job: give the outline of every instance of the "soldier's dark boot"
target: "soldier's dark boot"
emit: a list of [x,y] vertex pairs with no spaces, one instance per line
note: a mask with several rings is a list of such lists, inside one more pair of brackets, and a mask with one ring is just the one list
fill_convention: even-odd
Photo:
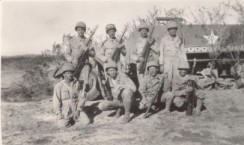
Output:
[[203,104],[203,100],[199,99],[197,99],[197,107],[196,105],[195,115],[200,116],[201,114],[201,108]]

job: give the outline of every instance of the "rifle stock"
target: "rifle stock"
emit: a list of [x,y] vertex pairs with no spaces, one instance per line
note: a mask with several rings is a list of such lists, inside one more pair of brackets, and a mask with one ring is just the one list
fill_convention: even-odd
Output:
[[[193,91],[191,93],[187,94],[187,104],[186,115],[188,116],[192,116],[193,114],[194,105],[196,100],[194,99],[196,99],[195,92],[195,84],[194,80],[189,80],[188,82],[188,86],[193,88]],[[191,73],[191,75],[193,75],[195,70],[196,62],[196,58],[194,58],[193,67]]]
[[[150,49],[151,44],[149,44],[148,40],[145,45],[141,54],[141,58],[142,57],[146,59],[142,62],[139,62],[138,66],[138,70],[140,74],[145,73],[146,66],[149,55]],[[150,40],[152,37],[153,32],[155,28],[155,26],[154,26],[151,31],[149,37]]]
[[153,104],[158,97],[160,93],[160,90],[161,92],[163,85],[164,87],[164,76],[161,80],[159,87],[157,88],[157,92],[150,103],[143,117],[145,119],[147,116],[149,112],[149,111],[151,108]]
[[[117,48],[116,47],[112,54],[112,57],[111,57],[113,61],[118,62],[119,60],[120,50]],[[122,44],[124,35],[125,34],[127,30],[127,26],[126,26],[122,34],[119,39],[119,44]]]

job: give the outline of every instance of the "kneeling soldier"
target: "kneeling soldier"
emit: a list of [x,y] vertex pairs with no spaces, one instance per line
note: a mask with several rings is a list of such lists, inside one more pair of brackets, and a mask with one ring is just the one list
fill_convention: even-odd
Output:
[[72,124],[72,122],[78,123],[78,126],[82,125],[86,125],[90,123],[90,121],[87,115],[83,110],[85,101],[84,95],[82,95],[82,91],[81,87],[80,82],[73,77],[74,68],[72,64],[70,63],[65,63],[57,72],[55,75],[56,76],[62,75],[62,81],[61,81],[55,85],[54,89],[53,100],[53,104],[54,110],[57,116],[58,121],[57,119],[58,126],[63,127],[70,127]]
[[[173,79],[172,90],[173,92],[175,97],[173,101],[174,105],[179,108],[179,107],[183,106],[184,103],[187,102],[188,95],[190,97],[193,97],[189,95],[192,93],[193,89],[193,87],[188,86],[188,82],[189,80],[193,80],[197,86],[198,81],[197,81],[196,77],[186,74],[189,69],[189,63],[186,61],[180,61],[179,68],[178,66],[179,73],[180,74]],[[201,111],[201,108],[203,104],[203,101],[205,97],[205,93],[201,90],[196,90],[196,95],[195,93],[196,98],[197,106],[196,104],[196,109],[195,111],[196,115],[200,115]]]
[[[157,93],[158,88],[161,84],[160,85],[162,78],[163,80],[163,75],[159,74],[158,75],[159,65],[157,61],[152,61],[148,63],[147,69],[149,73],[147,76],[145,76],[144,80],[139,89],[140,92],[142,96],[142,99],[140,103],[139,109],[141,110],[145,109],[149,107],[150,102],[152,102],[153,98],[158,92]],[[154,110],[159,106],[155,106],[160,103],[165,103],[165,108],[163,112],[167,113],[170,112],[170,108],[174,96],[172,92],[169,92],[170,83],[167,80],[167,78],[164,78],[164,83],[162,87],[164,92],[162,93],[164,94],[158,94],[161,95],[161,98],[159,98],[155,99],[154,105],[152,107],[153,111]]]
[[110,110],[117,110],[116,112],[116,116],[119,117],[122,109],[124,108],[125,112],[124,116],[120,122],[121,123],[125,123],[129,122],[130,118],[130,112],[133,101],[133,95],[136,90],[136,87],[132,80],[126,75],[122,73],[118,73],[118,69],[116,63],[113,61],[111,61],[106,64],[106,72],[108,73],[108,77],[107,82],[112,94],[113,98],[113,100],[112,101],[106,100],[102,102],[98,105],[98,108],[103,111]]

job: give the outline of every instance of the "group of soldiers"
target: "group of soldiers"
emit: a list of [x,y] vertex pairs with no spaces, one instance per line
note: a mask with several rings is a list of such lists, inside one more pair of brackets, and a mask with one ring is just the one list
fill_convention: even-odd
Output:
[[[196,106],[194,114],[200,115],[205,95],[204,91],[200,90],[188,85],[189,80],[194,81],[197,87],[198,79],[193,75],[188,74],[190,68],[186,58],[186,54],[182,40],[177,35],[178,24],[173,21],[169,21],[167,24],[168,35],[162,38],[159,43],[154,42],[156,41],[148,35],[150,29],[149,25],[142,23],[137,29],[140,35],[136,42],[136,44],[130,57],[137,66],[146,61],[146,73],[142,73],[137,70],[137,76],[139,84],[139,88],[135,83],[125,72],[126,64],[119,58],[117,62],[112,59],[112,55],[115,50],[119,50],[120,57],[123,57],[127,55],[127,49],[124,44],[119,42],[121,41],[116,38],[116,32],[117,30],[114,24],[108,24],[105,29],[108,36],[106,40],[102,44],[98,51],[95,51],[93,43],[88,44],[88,38],[84,35],[86,31],[86,24],[83,22],[78,22],[75,27],[75,29],[78,35],[70,40],[68,45],[66,46],[65,57],[67,61],[55,74],[55,77],[59,76],[63,79],[55,85],[53,99],[54,110],[57,116],[58,125],[68,127],[72,125],[72,122],[83,125],[87,125],[91,122],[85,110],[87,105],[86,86],[89,82],[89,75],[92,69],[95,69],[94,58],[98,58],[102,61],[106,79],[104,83],[108,84],[111,95],[111,99],[99,100],[97,106],[101,111],[112,110],[116,110],[115,116],[118,118],[120,123],[126,123],[130,121],[131,117],[131,111],[135,104],[135,98],[139,96],[140,100],[136,107],[140,110],[151,109],[151,111],[157,111],[160,107],[164,106],[163,113],[169,113],[173,105],[178,108],[183,107],[188,100],[189,95],[194,91],[196,98],[195,100]],[[79,63],[79,56],[86,51],[89,57],[88,57],[82,70],[78,77],[74,77],[74,73]],[[147,43],[148,45],[149,53],[148,58],[144,58],[142,54]],[[163,92],[160,95],[158,92],[159,90]],[[124,115],[120,117],[123,111]],[[156,100],[153,96],[157,96]]]

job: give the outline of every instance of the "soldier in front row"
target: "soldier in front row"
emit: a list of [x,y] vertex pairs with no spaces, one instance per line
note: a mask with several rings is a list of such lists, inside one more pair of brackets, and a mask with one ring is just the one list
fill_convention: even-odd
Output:
[[237,81],[237,88],[239,89],[244,88],[244,67],[243,65],[240,71],[240,77]]
[[[102,43],[101,49],[99,53],[99,55],[101,59],[104,63],[106,63],[110,61],[112,61],[112,56],[116,49],[119,49],[119,53],[121,53],[124,57],[126,54],[126,50],[124,46],[125,45],[119,44],[119,40],[115,37],[117,36],[115,35],[117,30],[115,25],[113,24],[108,24],[106,27],[106,33],[108,34],[108,38]],[[120,55],[118,55],[118,61],[116,62],[118,67],[119,72],[121,72],[122,68],[122,64],[120,59]]]
[[72,64],[68,63],[66,63],[55,73],[55,77],[60,76],[62,76],[62,81],[61,81],[55,85],[54,89],[53,100],[53,105],[55,113],[57,116],[57,122],[58,126],[63,127],[69,127],[73,124],[71,123],[74,122],[79,126],[86,125],[90,123],[90,120],[85,112],[83,111],[84,107],[85,99],[81,89],[80,82],[73,77],[74,68]]
[[118,73],[118,70],[116,62],[111,61],[106,64],[106,71],[109,77],[108,76],[107,82],[112,94],[113,98],[113,100],[112,101],[108,100],[105,100],[98,105],[98,108],[103,111],[110,110],[117,110],[116,113],[116,117],[120,118],[119,117],[121,114],[122,109],[124,109],[125,113],[123,117],[120,121],[121,124],[129,122],[130,118],[130,113],[133,101],[133,96],[136,90],[136,87],[132,80],[125,74],[121,73]]
[[[142,100],[141,100],[139,108],[140,110],[148,108],[149,105],[152,101],[154,96],[157,95],[159,86],[161,85],[160,82],[164,86],[160,87],[163,88],[163,94],[159,94],[158,98],[157,98],[153,104],[152,108],[155,112],[157,110],[159,106],[156,105],[161,105],[161,103],[165,103],[165,108],[162,112],[166,113],[170,112],[170,106],[171,106],[174,95],[173,93],[169,91],[170,84],[167,78],[160,74],[158,74],[159,69],[159,65],[157,61],[152,61],[148,63],[147,69],[149,72],[149,74],[145,76],[143,83],[141,85],[139,90],[142,96]],[[163,83],[161,82],[162,80],[163,79],[164,79]]]
[[[178,69],[179,71],[179,75],[173,78],[172,91],[173,92],[175,97],[174,98],[173,102],[175,106],[179,108],[183,106],[186,101],[187,103],[187,98],[193,96],[189,96],[193,90],[193,87],[189,86],[188,85],[188,81],[191,80],[195,81],[196,85],[198,85],[198,82],[195,76],[188,75],[187,73],[189,70],[189,63],[186,61],[180,61]],[[205,93],[201,90],[196,90],[196,107],[195,111],[196,115],[200,115],[202,106],[203,105],[203,101],[205,98]]]

